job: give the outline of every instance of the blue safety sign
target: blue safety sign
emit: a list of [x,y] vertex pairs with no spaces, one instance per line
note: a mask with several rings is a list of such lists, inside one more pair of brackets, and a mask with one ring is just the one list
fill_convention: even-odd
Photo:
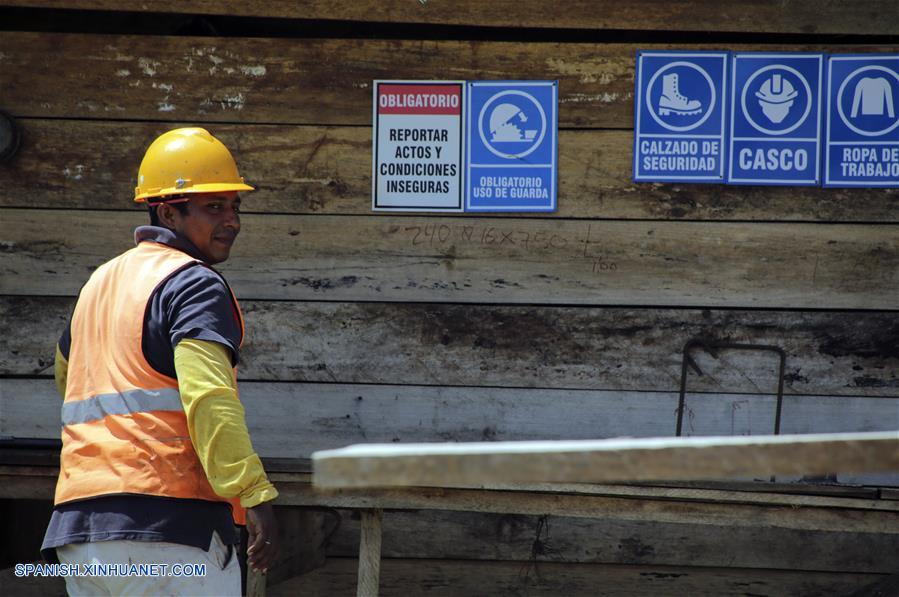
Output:
[[557,179],[558,83],[554,81],[480,81],[467,83],[466,211],[493,212],[549,212],[557,210]]
[[732,55],[731,116],[728,179],[729,184],[786,185],[804,186],[817,185],[820,181],[820,148],[822,128],[822,97],[824,66],[824,54],[796,53],[773,54],[759,53],[737,53]]
[[866,55],[833,55],[828,58],[827,121],[827,136],[825,152],[825,172],[824,185],[832,187],[899,187],[899,55],[870,54]]
[[635,114],[634,181],[639,182],[660,181],[723,182],[726,150],[725,140],[726,131],[728,52],[716,52],[640,51],[637,56]]

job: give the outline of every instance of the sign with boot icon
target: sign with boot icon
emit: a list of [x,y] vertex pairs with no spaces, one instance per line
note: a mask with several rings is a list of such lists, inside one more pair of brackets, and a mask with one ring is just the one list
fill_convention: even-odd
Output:
[[635,124],[634,181],[671,181],[724,182],[726,87],[728,54],[724,52],[638,52],[637,69],[637,91],[635,99]]
[[662,76],[663,85],[662,94],[659,100],[658,111],[661,116],[667,116],[673,113],[680,115],[690,115],[699,114],[702,110],[702,103],[697,100],[688,98],[680,93],[678,84],[679,78],[677,73],[672,73]]

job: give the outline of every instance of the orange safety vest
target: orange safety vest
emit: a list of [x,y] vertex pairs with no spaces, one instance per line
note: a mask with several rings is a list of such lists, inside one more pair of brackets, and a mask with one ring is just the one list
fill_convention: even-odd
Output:
[[[214,492],[191,442],[177,380],[153,369],[144,356],[142,342],[145,314],[154,291],[173,275],[189,267],[205,265],[179,250],[154,242],[142,242],[134,248],[98,268],[81,291],[71,322],[71,340],[65,398],[62,409],[62,447],[60,472],[55,495],[55,504],[112,494],[136,494],[230,502],[235,523],[245,524],[245,512],[237,498],[225,499]],[[240,324],[242,344],[244,324],[238,303],[232,292],[235,315]]]

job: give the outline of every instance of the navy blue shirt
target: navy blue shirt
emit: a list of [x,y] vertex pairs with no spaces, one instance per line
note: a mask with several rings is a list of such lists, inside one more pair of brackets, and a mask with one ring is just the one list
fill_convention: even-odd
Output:
[[[65,503],[55,507],[41,548],[42,554],[48,562],[57,563],[55,547],[73,543],[122,539],[176,543],[208,550],[213,531],[217,531],[226,544],[238,544],[239,537],[234,526],[229,503],[129,494],[118,494]],[[216,342],[229,347],[235,366],[239,358],[241,331],[231,293],[223,277],[209,266],[198,264],[178,271],[160,285],[151,296],[144,319],[142,346],[144,356],[153,369],[175,379],[174,348],[182,339],[197,339]],[[162,227],[144,226],[135,229],[135,242],[160,242],[202,261],[202,253],[186,238]],[[71,343],[71,331],[68,325],[59,342],[60,352],[68,360]]]

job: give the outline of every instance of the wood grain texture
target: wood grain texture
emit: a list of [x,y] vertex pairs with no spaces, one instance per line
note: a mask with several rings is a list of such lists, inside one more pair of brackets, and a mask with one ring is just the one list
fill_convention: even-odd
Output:
[[[703,595],[745,597],[748,593],[776,597],[843,595],[878,580],[880,575],[715,568],[646,566],[601,566],[560,563],[498,562],[480,562],[412,559],[406,560],[387,559],[382,562],[381,595],[402,597],[416,595],[455,597],[459,595],[508,597],[522,595],[555,597],[559,595],[595,595],[599,586],[603,594],[614,597]],[[356,559],[328,559],[324,567],[307,575],[289,580],[269,589],[269,596],[322,595],[351,595],[356,579]]]
[[[292,1],[288,0],[251,1],[223,0],[196,0],[190,3],[189,12],[200,14],[359,21],[366,22],[441,24],[517,28],[624,29],[672,31],[698,31],[796,33],[881,35],[898,33],[896,5],[889,0],[870,0],[857,6],[838,1],[792,0],[774,3],[762,0],[723,3],[706,0],[667,2],[660,0],[634,0],[625,4],[608,0],[577,0],[565,2],[564,10],[545,0],[501,0],[487,3],[476,0],[429,0],[425,2],[413,0],[369,1],[337,4],[323,0]],[[148,12],[187,12],[183,3],[172,0],[78,0],[4,0],[0,5]]]
[[[309,458],[314,451],[338,448],[359,442],[392,442],[550,440],[672,436],[675,432],[677,393],[544,390],[486,388],[328,384],[294,384],[241,382],[241,395],[256,451],[267,458]],[[782,433],[860,432],[899,430],[899,399],[813,396],[786,396],[781,421]],[[698,394],[688,398],[685,435],[746,435],[771,433],[774,417],[774,399],[769,396],[750,396],[743,394]],[[51,380],[0,379],[0,437],[59,439],[60,401]],[[836,478],[841,483],[899,487],[899,474],[840,474]],[[796,480],[791,475],[778,480]]]
[[[543,483],[511,484],[481,484],[476,487],[462,487],[458,489],[477,489],[487,491],[571,495],[692,502],[718,504],[752,505],[769,507],[786,506],[793,508],[839,508],[851,510],[880,511],[894,512],[899,510],[894,489],[811,483],[773,483],[766,481],[725,481],[662,482],[650,484],[600,484],[578,483],[571,484]],[[33,450],[31,455],[23,458],[21,448],[0,451],[0,474],[6,479],[55,479],[59,473],[57,457],[46,450]],[[293,497],[298,497],[310,486],[312,475],[307,459],[276,459],[263,457],[262,461],[272,482],[278,486],[306,488]],[[334,521],[320,520],[315,525],[322,525],[322,535],[329,535],[323,530],[334,526]],[[338,500],[351,493],[338,491],[336,495]],[[38,454],[43,458],[40,462],[32,462]],[[416,501],[413,508],[418,508],[421,503]],[[331,518],[340,514],[335,511]],[[45,497],[37,494],[36,499]]]
[[579,495],[550,492],[532,492],[445,488],[412,488],[320,491],[302,483],[279,483],[278,505],[324,506],[336,508],[400,510],[438,510],[503,514],[550,515],[601,520],[763,528],[776,527],[816,532],[877,533],[896,534],[899,530],[895,512],[877,512],[836,507],[813,507],[769,506],[753,504],[679,502],[668,499],[657,499]]
[[444,487],[459,484],[537,482],[627,482],[752,477],[782,474],[812,476],[834,472],[877,473],[899,472],[899,429],[885,432],[739,437],[620,438],[601,440],[566,440],[511,442],[421,443],[403,445],[387,444],[358,444],[339,449],[313,452],[313,485],[323,488]]
[[361,530],[358,554],[359,560],[359,568],[357,584],[357,597],[377,597],[379,593],[379,584],[381,557],[382,523],[383,513],[380,509],[374,510],[365,510],[361,512]]
[[[542,516],[547,515],[571,518],[641,523],[702,525],[714,527],[769,528],[791,529],[811,533],[864,533],[895,535],[899,533],[894,505],[888,500],[859,499],[828,496],[767,494],[747,491],[767,484],[744,484],[742,489],[725,491],[717,490],[662,488],[639,486],[599,486],[580,484],[580,491],[573,491],[570,485],[547,484],[543,488],[522,486],[497,490],[490,486],[475,488],[419,488],[321,491],[310,486],[310,474],[282,473],[274,472],[269,474],[280,493],[276,506],[306,506],[345,509],[425,510]],[[18,498],[28,489],[32,492],[31,499],[51,499],[58,472],[54,467],[0,465],[0,496]]]
[[[899,396],[899,314],[892,312],[773,311],[502,306],[384,303],[338,303],[241,300],[248,328],[239,372],[242,380],[412,385],[471,386],[678,392],[683,346],[694,336],[741,343],[777,345],[787,351],[785,393],[830,396]],[[0,353],[0,375],[23,376],[52,375],[54,347],[75,304],[71,297],[0,297],[0,333],[10,350]],[[777,383],[777,359],[765,353],[723,351],[717,359],[702,351],[691,352],[703,375],[688,371],[687,392],[774,394]],[[733,413],[737,420],[751,421],[745,408]],[[703,416],[689,418],[690,425],[703,426]]]
[[[222,270],[240,297],[252,299],[414,301],[441,302],[726,307],[893,309],[899,288],[899,236],[894,225],[821,225],[805,224],[593,221],[469,218],[369,218],[358,216],[304,216],[248,215],[243,218],[244,233]],[[55,212],[51,222],[44,210],[6,209],[0,227],[4,255],[0,293],[19,295],[73,295],[92,269],[132,245],[128,230],[144,222],[144,214],[79,210]]]
[[[633,129],[635,52],[639,49],[683,49],[684,45],[527,43],[471,41],[166,37],[164,43],[150,44],[141,36],[4,32],[0,37],[0,87],[4,88],[3,109],[18,117],[88,118],[93,119],[341,125],[371,126],[373,79],[513,79],[559,80],[559,127]],[[807,46],[783,45],[779,51],[879,52],[897,48],[870,46]],[[760,45],[728,44],[729,51],[771,49]],[[723,46],[691,44],[692,49],[719,49]]]
[[[413,512],[387,512],[383,520],[382,558],[415,558],[469,560],[558,562],[578,563],[721,567],[881,573],[893,573],[895,565],[882,555],[899,548],[899,535],[827,532],[813,533],[785,529],[632,522],[570,518],[562,516],[527,516],[508,514],[459,513],[421,510]],[[342,522],[330,545],[328,557],[357,557],[360,531],[358,514],[342,510]]]
[[[899,189],[829,189],[810,187],[749,187],[678,184],[636,184],[632,182],[632,134],[626,131],[562,130],[559,136],[559,212],[539,217],[675,220],[767,220],[899,223]],[[243,176],[257,187],[257,192],[244,194],[244,211],[292,214],[351,214],[386,217],[396,216],[371,213],[371,134],[369,128],[231,124],[214,124],[208,127],[230,147],[234,148]],[[72,208],[132,210],[137,167],[149,142],[169,128],[188,123],[164,123],[29,119],[20,121],[24,136],[23,146],[13,163],[0,164],[0,176],[8,182],[0,187],[0,207]]]
[[[0,571],[0,584],[4,589],[5,593],[19,597],[66,597],[65,579],[61,577],[16,577],[14,566]],[[44,563],[43,560],[36,560],[35,563]],[[34,557],[33,553],[30,557]]]

